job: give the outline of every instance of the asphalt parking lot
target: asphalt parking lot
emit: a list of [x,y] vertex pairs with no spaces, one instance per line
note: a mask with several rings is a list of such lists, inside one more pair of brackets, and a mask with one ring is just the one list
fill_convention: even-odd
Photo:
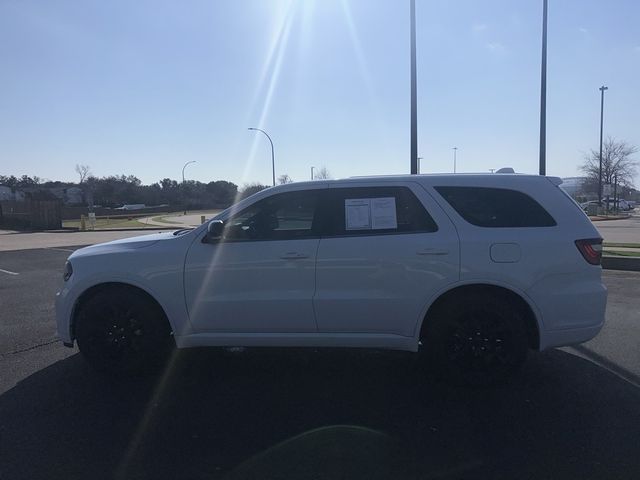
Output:
[[339,469],[348,478],[635,478],[640,475],[640,350],[640,273],[604,271],[610,295],[605,329],[597,338],[580,347],[532,354],[521,376],[510,385],[491,389],[467,389],[448,386],[425,374],[408,354],[349,351],[252,351],[238,353],[197,350],[179,353],[163,376],[119,381],[98,375],[87,367],[75,349],[64,348],[56,339],[52,299],[60,280],[62,264],[75,246],[0,252],[0,479],[73,478],[317,478],[308,474]]

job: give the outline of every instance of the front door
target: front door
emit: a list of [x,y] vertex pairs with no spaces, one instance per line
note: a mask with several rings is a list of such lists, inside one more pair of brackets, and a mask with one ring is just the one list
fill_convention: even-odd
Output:
[[320,189],[275,194],[252,204],[225,221],[223,238],[215,243],[204,243],[198,238],[187,253],[185,268],[185,297],[192,325],[195,331],[277,333],[290,332],[300,333],[317,332],[312,301],[315,288],[315,265],[319,236],[316,229],[315,221]]

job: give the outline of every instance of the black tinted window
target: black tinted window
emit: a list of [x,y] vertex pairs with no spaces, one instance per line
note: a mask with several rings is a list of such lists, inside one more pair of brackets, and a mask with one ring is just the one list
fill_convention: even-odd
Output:
[[539,203],[529,196],[516,190],[497,188],[473,187],[442,187],[435,187],[435,189],[465,220],[474,225],[484,227],[542,227],[555,226],[556,222],[551,216]]
[[323,234],[332,235],[368,235],[384,233],[437,232],[437,226],[422,204],[407,187],[356,187],[329,189],[327,196],[326,223],[323,229]]
[[291,192],[274,195],[251,205],[228,221],[225,230],[224,237],[228,240],[279,240],[309,237],[315,235],[314,224],[319,194],[318,189],[309,191]]

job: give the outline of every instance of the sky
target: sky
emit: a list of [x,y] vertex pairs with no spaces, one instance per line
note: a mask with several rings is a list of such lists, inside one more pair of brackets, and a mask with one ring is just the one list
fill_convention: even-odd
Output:
[[[76,182],[75,164],[88,164],[94,176],[135,175],[147,185],[166,177],[180,180],[184,163],[186,178],[205,182],[224,179],[242,185],[254,182],[271,184],[271,152],[267,138],[247,127],[266,129],[274,141],[276,175],[287,174],[295,181],[308,180],[311,167],[326,167],[335,178],[363,175],[408,173],[410,164],[410,104],[409,1],[399,0],[109,0],[0,0],[0,173]],[[542,0],[417,0],[418,146],[422,173],[452,172],[455,145],[458,172],[484,172],[507,165],[522,173],[537,173],[538,165]],[[599,145],[600,85],[608,85],[605,100],[604,134],[640,146],[640,3],[636,0],[549,0],[547,120],[547,175],[577,176],[584,152]]]

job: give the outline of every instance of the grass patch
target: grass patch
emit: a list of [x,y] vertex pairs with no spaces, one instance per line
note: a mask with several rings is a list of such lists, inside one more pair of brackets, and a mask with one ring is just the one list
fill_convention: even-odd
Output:
[[603,254],[607,256],[611,256],[632,257],[640,257],[640,251],[636,252],[632,251],[624,251],[608,250],[604,250]]
[[610,247],[616,247],[640,249],[640,243],[610,243],[606,242],[603,244],[605,248]]
[[[96,218],[95,229],[105,229],[136,228],[136,229],[143,228],[154,228],[154,226],[150,224],[139,221],[136,219],[121,218]],[[63,221],[63,228],[80,228],[80,220],[67,220]],[[88,230],[89,227],[89,223],[87,219],[86,224]]]

